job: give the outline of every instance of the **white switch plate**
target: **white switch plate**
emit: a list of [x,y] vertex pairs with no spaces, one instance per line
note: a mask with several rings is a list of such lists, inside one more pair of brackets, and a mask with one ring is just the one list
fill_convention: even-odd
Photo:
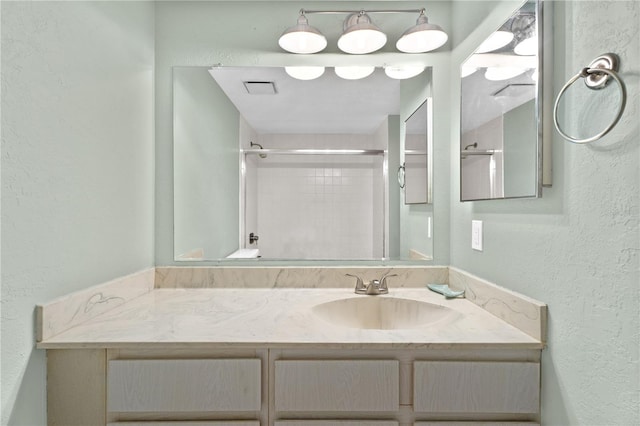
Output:
[[482,221],[478,220],[472,220],[472,249],[480,251],[484,250],[483,249],[483,225]]

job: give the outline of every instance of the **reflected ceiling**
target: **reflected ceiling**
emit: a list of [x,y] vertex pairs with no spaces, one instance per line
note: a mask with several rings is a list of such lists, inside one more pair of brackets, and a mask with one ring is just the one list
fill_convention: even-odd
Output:
[[[220,67],[211,69],[210,73],[228,97],[256,132],[263,134],[327,133],[340,134],[372,134],[387,116],[400,114],[400,81],[392,79],[386,76],[383,69],[379,68],[370,76],[360,80],[345,80],[336,76],[333,68],[327,68],[322,76],[314,80],[304,81],[295,79],[287,75],[282,67],[255,67],[233,68]],[[277,93],[273,94],[249,94],[243,84],[247,82],[273,82]]]

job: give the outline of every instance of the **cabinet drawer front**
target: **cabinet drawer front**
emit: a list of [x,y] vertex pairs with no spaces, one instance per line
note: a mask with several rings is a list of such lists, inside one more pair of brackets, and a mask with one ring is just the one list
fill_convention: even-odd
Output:
[[114,360],[109,362],[107,385],[107,402],[108,412],[140,412],[239,411],[259,411],[261,407],[261,361],[257,359],[205,359],[203,360]]
[[394,360],[373,360],[351,361],[332,360],[322,361],[299,360],[275,361],[275,409],[279,412],[318,411],[361,411],[378,412],[399,410],[399,362]]
[[435,422],[415,422],[413,426],[540,426],[540,423],[528,422],[497,422],[475,421],[446,421],[442,422],[439,421]]
[[415,412],[466,413],[537,413],[539,409],[539,394],[540,372],[539,363],[515,362],[425,362],[414,362],[414,408]]
[[356,420],[306,420],[292,420],[288,421],[278,421],[274,422],[274,426],[398,426],[400,423],[393,421],[386,421],[364,420],[360,421]]
[[139,422],[120,422],[108,423],[107,426],[260,426],[260,421],[150,421],[141,421]]
[[448,421],[442,422],[439,421],[435,422],[415,422],[413,426],[540,426],[540,423],[526,422],[500,422],[470,421]]

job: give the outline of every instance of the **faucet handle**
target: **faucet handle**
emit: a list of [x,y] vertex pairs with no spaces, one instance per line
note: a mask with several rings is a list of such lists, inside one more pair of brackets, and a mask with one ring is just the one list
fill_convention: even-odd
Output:
[[387,278],[391,277],[398,276],[398,274],[395,274],[389,273],[385,275],[378,281],[380,282],[379,286],[381,290],[388,290],[387,282]]
[[356,278],[357,282],[356,280],[355,293],[367,291],[366,290],[362,278],[359,277],[359,276],[351,274],[345,274],[345,276],[348,276]]

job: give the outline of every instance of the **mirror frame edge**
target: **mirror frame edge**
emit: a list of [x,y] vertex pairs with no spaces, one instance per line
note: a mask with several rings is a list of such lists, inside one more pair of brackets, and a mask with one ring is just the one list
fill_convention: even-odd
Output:
[[[537,139],[536,144],[537,155],[536,180],[536,187],[535,194],[522,196],[475,199],[462,199],[462,160],[460,151],[458,151],[460,176],[459,191],[459,202],[464,203],[468,202],[519,199],[529,199],[542,198],[544,187],[552,187],[552,128],[551,124],[553,97],[553,70],[544,64],[553,64],[553,43],[552,6],[551,0],[535,0],[536,26],[538,41],[537,65],[538,81],[536,85],[536,94],[535,103]],[[507,20],[514,16],[525,4],[533,0],[523,0],[519,7],[510,15]],[[474,54],[475,48],[461,63],[460,67]],[[462,120],[462,108],[460,108],[460,120]],[[462,106],[462,90],[460,96],[460,103]],[[499,30],[500,26],[493,31]]]
[[[175,215],[172,225],[173,257],[171,266],[176,267],[237,267],[241,268],[254,267],[258,268],[265,267],[363,267],[371,266],[384,267],[428,267],[436,265],[435,259],[390,258],[386,252],[384,258],[358,259],[283,259],[279,258],[265,259],[229,259],[225,258],[207,259],[193,259],[187,258],[181,259],[176,256],[175,247]],[[432,130],[428,134],[429,140],[428,151],[430,166],[427,176],[432,177],[432,163],[433,135]],[[228,65],[232,67],[251,66],[284,67],[286,65],[272,64],[266,65]],[[171,65],[172,70],[177,67],[185,67],[190,68],[194,67],[207,68],[209,65]],[[433,113],[432,104],[433,96],[428,96],[423,103],[429,101],[429,113]],[[429,204],[432,204],[432,189],[429,185]],[[172,87],[171,105],[174,109],[174,99]],[[424,69],[434,68],[432,64],[427,64]],[[428,116],[428,121],[432,124],[433,116]],[[385,65],[374,65],[383,69]],[[243,240],[239,234],[239,241]],[[174,116],[171,121],[176,121]],[[432,179],[428,182],[431,186]]]

